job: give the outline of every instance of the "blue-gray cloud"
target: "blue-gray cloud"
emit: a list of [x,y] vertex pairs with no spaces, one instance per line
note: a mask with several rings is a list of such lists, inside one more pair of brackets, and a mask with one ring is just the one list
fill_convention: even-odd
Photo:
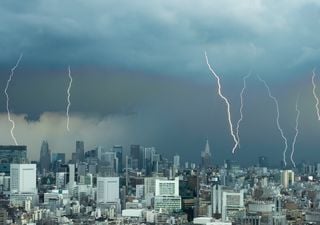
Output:
[[[215,94],[215,81],[211,79],[204,57],[204,50],[208,53],[209,59],[218,74],[222,75],[223,90],[230,99],[234,121],[238,118],[239,94],[242,83],[241,77],[251,70],[265,78],[270,84],[274,95],[278,97],[280,103],[281,123],[290,139],[292,135],[294,122],[294,103],[297,92],[303,92],[306,111],[302,111],[302,120],[305,126],[297,145],[297,155],[302,147],[310,149],[309,155],[314,153],[317,145],[315,132],[318,128],[313,111],[313,102],[309,86],[310,71],[319,65],[320,53],[319,24],[320,3],[315,0],[300,1],[296,0],[266,1],[259,0],[193,1],[180,0],[176,1],[129,1],[78,0],[74,1],[13,1],[5,0],[0,2],[0,81],[2,89],[10,69],[21,52],[24,52],[24,57],[9,90],[11,97],[11,111],[17,114],[26,113],[32,117],[38,117],[44,112],[64,112],[66,104],[67,66],[71,64],[74,80],[74,85],[71,94],[72,103],[71,114],[77,113],[102,118],[112,115],[131,115],[134,121],[121,122],[121,127],[129,126],[132,131],[138,132],[135,140],[150,144],[154,143],[162,152],[190,152],[191,158],[198,156],[205,137],[209,137],[214,148],[214,155],[221,161],[229,152],[232,141],[228,135],[224,106]],[[278,155],[280,162],[282,146],[281,140],[274,126],[274,109],[266,96],[263,88],[256,82],[251,82],[249,94],[246,104],[246,112],[242,129],[243,141],[240,157],[251,160],[262,154]],[[41,118],[37,123],[41,128],[50,130],[51,123],[43,124]],[[126,140],[128,133],[123,133],[121,137],[112,140]],[[4,105],[4,99],[0,97],[0,104]],[[268,139],[262,134],[270,132]],[[144,132],[151,134],[144,138]],[[46,119],[51,114],[45,114]]]
[[198,2],[190,1],[100,1],[41,1],[33,0],[31,1],[1,1],[0,17],[2,24],[0,31],[1,38],[0,45],[2,50],[0,57],[2,63],[11,63],[20,51],[25,52],[26,62],[35,65],[63,65],[71,63],[76,65],[97,66],[104,66],[118,70],[133,70],[153,74],[163,74],[196,75],[204,72],[203,51],[207,50],[214,65],[222,72],[229,74],[242,74],[252,67],[261,72],[277,75],[295,71],[302,72],[318,64],[320,41],[317,37],[317,31],[320,23],[318,18],[320,6],[317,1],[240,1],[202,1]]

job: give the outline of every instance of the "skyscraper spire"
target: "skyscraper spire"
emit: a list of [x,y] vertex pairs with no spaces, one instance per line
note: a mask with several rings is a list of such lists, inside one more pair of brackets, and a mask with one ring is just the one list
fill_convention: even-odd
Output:
[[205,153],[210,155],[211,156],[209,143],[208,139],[206,140]]
[[201,152],[201,164],[202,168],[206,168],[205,169],[211,166],[212,166],[212,159],[210,149],[209,142],[207,138],[205,147],[204,151]]

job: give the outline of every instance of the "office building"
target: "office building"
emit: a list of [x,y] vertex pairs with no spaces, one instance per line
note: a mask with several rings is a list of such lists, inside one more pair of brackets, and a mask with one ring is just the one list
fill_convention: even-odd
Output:
[[10,184],[10,192],[13,193],[37,193],[36,180],[36,164],[11,164],[10,167],[10,175],[11,179]]
[[206,169],[212,166],[212,158],[210,150],[210,148],[209,144],[208,139],[207,139],[204,151],[201,152],[201,164],[202,168]]
[[244,193],[242,189],[240,192],[231,191],[229,190],[223,190],[222,193],[222,203],[221,207],[222,215],[222,220],[225,221],[233,220],[237,215],[238,212],[239,214],[239,211],[244,210]]
[[294,184],[294,172],[291,170],[282,170],[280,175],[280,180],[281,184],[284,188],[288,188],[289,186]]
[[69,177],[68,184],[71,188],[72,187],[75,185],[75,166],[74,164],[70,164],[68,165],[69,171]]
[[141,171],[142,167],[142,161],[141,156],[142,154],[140,149],[140,145],[131,145],[130,148],[131,163],[131,167],[134,169],[140,169]]
[[118,174],[121,173],[122,173],[123,167],[123,147],[120,145],[114,145],[112,149],[113,151],[114,153],[115,151],[115,156],[117,160],[117,164],[116,171]]
[[156,179],[155,182],[155,190],[154,205],[154,209],[157,211],[161,211],[163,210],[168,212],[177,211],[181,210],[181,198],[179,195],[179,178],[177,177],[173,180],[168,180]]
[[119,189],[120,191],[119,183],[119,177],[97,177],[97,203],[119,202]]
[[153,166],[153,157],[155,153],[156,152],[155,147],[146,147],[142,149],[142,168],[145,172],[146,177],[147,176],[150,176],[152,172]]
[[222,211],[222,189],[221,185],[217,184],[216,184],[212,186],[212,191],[211,196],[212,204],[211,202],[212,207],[212,211],[213,215],[217,215],[215,216],[221,215]]
[[101,154],[101,162],[100,164],[108,168],[113,173],[117,172],[116,171],[116,168],[118,168],[118,158],[116,156],[116,152],[110,151],[103,151]]
[[84,160],[84,142],[82,141],[76,141],[76,148],[77,158],[77,162],[83,162]]
[[43,141],[41,146],[40,157],[40,172],[43,173],[48,172],[50,170],[51,160],[51,152],[49,148],[48,142],[47,141]]
[[175,155],[173,158],[173,164],[174,168],[178,168],[176,169],[180,168],[180,156],[179,155]]
[[0,148],[0,173],[4,173],[7,175],[11,174],[10,173],[10,164],[16,164],[27,163],[27,146],[19,145],[1,145]]

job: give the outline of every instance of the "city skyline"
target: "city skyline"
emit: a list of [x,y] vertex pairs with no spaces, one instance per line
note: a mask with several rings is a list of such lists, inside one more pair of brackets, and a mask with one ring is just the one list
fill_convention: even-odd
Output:
[[[5,53],[0,56],[0,89],[4,90],[11,69],[22,52],[23,56],[8,89],[11,116],[16,123],[15,135],[19,143],[27,145],[31,159],[37,159],[42,140],[48,140],[54,151],[72,153],[74,141],[83,139],[89,148],[99,145],[109,148],[117,144],[128,146],[134,143],[154,147],[165,154],[179,153],[182,159],[188,161],[199,156],[206,137],[210,140],[216,162],[220,163],[227,158],[234,158],[245,164],[250,163],[262,155],[280,163],[283,155],[283,142],[276,126],[274,105],[255,76],[260,75],[269,84],[272,94],[279,100],[280,122],[289,145],[286,160],[290,163],[290,146],[295,134],[295,100],[300,93],[301,113],[299,127],[301,132],[297,138],[294,159],[298,162],[303,160],[307,161],[320,156],[318,149],[320,125],[317,117],[311,79],[313,68],[316,74],[315,85],[320,86],[320,74],[316,69],[319,64],[319,41],[316,36],[318,1],[298,2],[274,1],[270,2],[248,1],[237,3],[232,1],[218,2],[187,3],[182,10],[179,3],[158,2],[151,4],[146,2],[135,4],[125,1],[129,7],[119,7],[118,3],[93,1],[89,4],[83,1],[79,2],[77,9],[70,10],[70,3],[61,2],[63,10],[55,3],[37,3],[32,1],[24,3],[1,3],[0,19],[11,22],[3,26],[0,45]],[[242,79],[251,71],[252,76],[247,79],[247,87],[243,102],[243,119],[240,126],[241,148],[236,150],[235,156],[231,154],[233,141],[229,131],[224,104],[216,93],[217,85],[205,63],[204,50],[208,55],[212,66],[220,77],[223,91],[229,100],[233,125],[240,119],[240,94],[243,83]],[[5,145],[13,144],[9,133],[11,126],[7,120],[5,95],[0,95],[0,142]],[[70,117],[69,132],[66,131],[66,118],[67,97],[72,101],[68,113]],[[67,96],[69,81],[68,66],[72,71],[73,85]],[[221,8],[227,9],[219,13],[211,13]],[[89,18],[85,12],[91,12]],[[315,92],[320,94],[318,87]]]

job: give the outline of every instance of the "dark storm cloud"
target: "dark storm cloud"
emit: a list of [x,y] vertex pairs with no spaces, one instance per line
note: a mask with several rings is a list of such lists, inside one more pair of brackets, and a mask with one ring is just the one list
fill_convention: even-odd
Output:
[[[210,139],[216,159],[220,161],[231,153],[232,141],[228,131],[224,104],[215,94],[216,83],[210,76],[204,58],[205,49],[212,65],[222,77],[223,90],[230,99],[234,123],[239,117],[239,94],[242,83],[241,78],[251,70],[265,78],[270,84],[272,91],[279,99],[280,104],[281,122],[289,139],[293,136],[294,116],[294,102],[298,92],[303,92],[306,118],[302,116],[305,132],[298,138],[297,149],[306,147],[311,156],[315,151],[317,136],[315,132],[319,127],[310,121],[315,121],[312,96],[310,92],[310,70],[319,65],[320,51],[320,40],[318,36],[320,4],[316,1],[281,0],[263,1],[256,0],[234,1],[97,1],[42,1],[38,0],[22,1],[5,1],[0,1],[0,83],[3,90],[10,69],[22,51],[24,56],[9,89],[11,99],[10,106],[13,113],[22,114],[37,121],[26,121],[20,114],[17,131],[22,141],[32,146],[33,157],[36,146],[44,138],[49,139],[57,150],[70,145],[72,139],[80,138],[88,141],[89,146],[100,143],[104,145],[138,143],[145,145],[155,145],[161,152],[182,154],[187,159],[198,157],[206,137]],[[245,108],[246,112],[242,129],[243,143],[237,157],[247,162],[263,154],[277,155],[281,159],[283,144],[274,123],[274,108],[260,83],[252,79]],[[86,133],[54,138],[55,134],[63,132],[64,111],[66,106],[67,65],[71,65],[74,82],[71,92],[71,114],[81,127],[89,127]],[[23,140],[23,129],[34,127],[35,139],[28,136]],[[4,144],[11,141],[5,134],[9,128],[7,123],[1,130]],[[5,110],[5,100],[2,95],[0,99],[1,111]],[[119,129],[115,134],[110,131],[119,125]],[[104,124],[94,132],[96,124]],[[49,135],[37,135],[45,130]],[[105,131],[106,142],[103,135],[95,135]],[[0,120],[4,125],[5,115]]]
[[0,46],[2,50],[1,61],[10,65],[20,51],[25,52],[27,62],[33,65],[64,65],[69,63],[79,65],[102,65],[121,70],[125,69],[160,74],[164,73],[185,75],[190,74],[195,75],[203,71],[203,51],[207,50],[211,59],[220,70],[229,73],[238,73],[252,67],[257,70],[277,74],[277,69],[295,69],[299,68],[310,69],[308,64],[317,63],[316,58],[319,54],[319,41],[316,32],[319,22],[318,15],[320,10],[318,1],[243,1],[239,2],[231,1],[203,1],[199,2],[187,1],[84,1],[27,1],[23,2],[5,1],[1,3],[0,16],[2,23],[0,32],[1,36]]

